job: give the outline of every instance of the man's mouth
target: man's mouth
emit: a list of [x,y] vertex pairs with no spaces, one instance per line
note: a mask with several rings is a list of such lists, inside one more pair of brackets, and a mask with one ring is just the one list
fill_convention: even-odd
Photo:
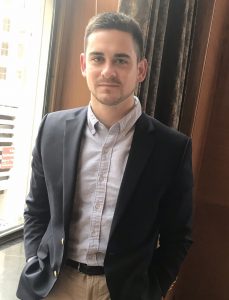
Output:
[[120,86],[120,82],[117,80],[108,80],[104,81],[106,80],[100,80],[102,81],[98,81],[97,84],[98,86],[107,87],[116,87]]
[[98,86],[105,87],[117,87],[120,85],[116,84],[112,84],[104,83],[100,83],[102,84],[98,84]]

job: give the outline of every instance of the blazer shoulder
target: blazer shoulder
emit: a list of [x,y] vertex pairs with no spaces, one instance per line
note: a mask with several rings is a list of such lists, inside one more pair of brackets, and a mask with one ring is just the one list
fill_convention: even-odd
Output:
[[160,121],[155,118],[145,114],[144,112],[144,115],[152,125],[157,134],[161,136],[163,138],[179,140],[190,140],[191,138],[183,133],[174,128],[168,126],[164,124]]
[[160,147],[160,149],[164,149],[172,151],[172,148],[175,152],[180,150],[177,149],[183,149],[187,147],[189,145],[191,145],[191,138],[177,130],[164,124],[158,120],[153,117],[150,116],[143,113],[141,119],[141,121],[139,120],[142,125],[140,125],[141,127],[148,128],[152,133],[152,142],[157,142],[158,147]]
[[41,138],[42,137],[48,139],[56,139],[60,136],[63,136],[66,126],[66,122],[69,120],[74,120],[76,127],[78,123],[85,122],[87,113],[87,107],[81,107],[79,108],[71,109],[52,112],[45,115],[42,120],[38,131],[37,140],[38,142]]
[[82,107],[70,109],[57,111],[48,113],[45,117],[48,119],[59,120],[66,120],[74,118],[81,117],[85,116],[85,115],[87,111],[87,106],[83,107]]

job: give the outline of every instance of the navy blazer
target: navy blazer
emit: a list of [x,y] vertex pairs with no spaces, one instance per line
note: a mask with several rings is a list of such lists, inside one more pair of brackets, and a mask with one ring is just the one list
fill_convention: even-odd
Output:
[[[160,300],[176,277],[182,262],[192,242],[191,234],[192,212],[192,192],[193,184],[191,154],[191,139],[181,133],[164,125],[143,113],[137,122],[129,155],[118,197],[110,233],[104,264],[105,274],[111,300]],[[17,293],[18,298],[25,300],[39,300],[47,296],[57,279],[61,268],[65,262],[69,228],[73,203],[81,138],[86,122],[87,107],[51,113],[45,116],[40,127],[33,153],[31,184],[29,193],[26,200],[24,236],[26,258],[35,256],[31,261],[27,262],[22,272]]]

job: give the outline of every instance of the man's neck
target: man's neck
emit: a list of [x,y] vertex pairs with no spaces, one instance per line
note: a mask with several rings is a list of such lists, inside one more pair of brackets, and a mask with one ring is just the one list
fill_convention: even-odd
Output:
[[102,104],[97,101],[91,101],[91,107],[93,112],[97,118],[102,124],[108,128],[109,128],[120,120],[128,113],[133,109],[134,105],[134,98],[129,101],[126,103],[121,103],[117,105],[110,106]]

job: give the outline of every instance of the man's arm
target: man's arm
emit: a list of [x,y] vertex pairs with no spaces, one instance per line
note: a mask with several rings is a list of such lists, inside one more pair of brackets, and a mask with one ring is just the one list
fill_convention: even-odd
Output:
[[163,296],[165,296],[167,291],[174,280],[176,279],[180,266],[184,259],[192,243],[191,231],[192,227],[192,198],[193,180],[192,169],[191,146],[191,140],[188,139],[176,173],[170,188],[163,199],[160,204],[159,215],[160,226],[159,231],[160,236],[159,239],[159,246],[156,250],[152,260],[150,271],[155,275],[159,281]]
[[28,195],[26,199],[26,207],[24,213],[25,224],[24,225],[24,238],[25,252],[26,260],[30,258],[37,255],[37,250],[39,246],[41,240],[48,225],[50,217],[49,205],[47,189],[44,174],[42,162],[41,151],[41,138],[44,125],[46,118],[46,116],[42,122],[40,127],[35,146],[33,152],[32,167],[32,171],[30,185],[30,190]]

